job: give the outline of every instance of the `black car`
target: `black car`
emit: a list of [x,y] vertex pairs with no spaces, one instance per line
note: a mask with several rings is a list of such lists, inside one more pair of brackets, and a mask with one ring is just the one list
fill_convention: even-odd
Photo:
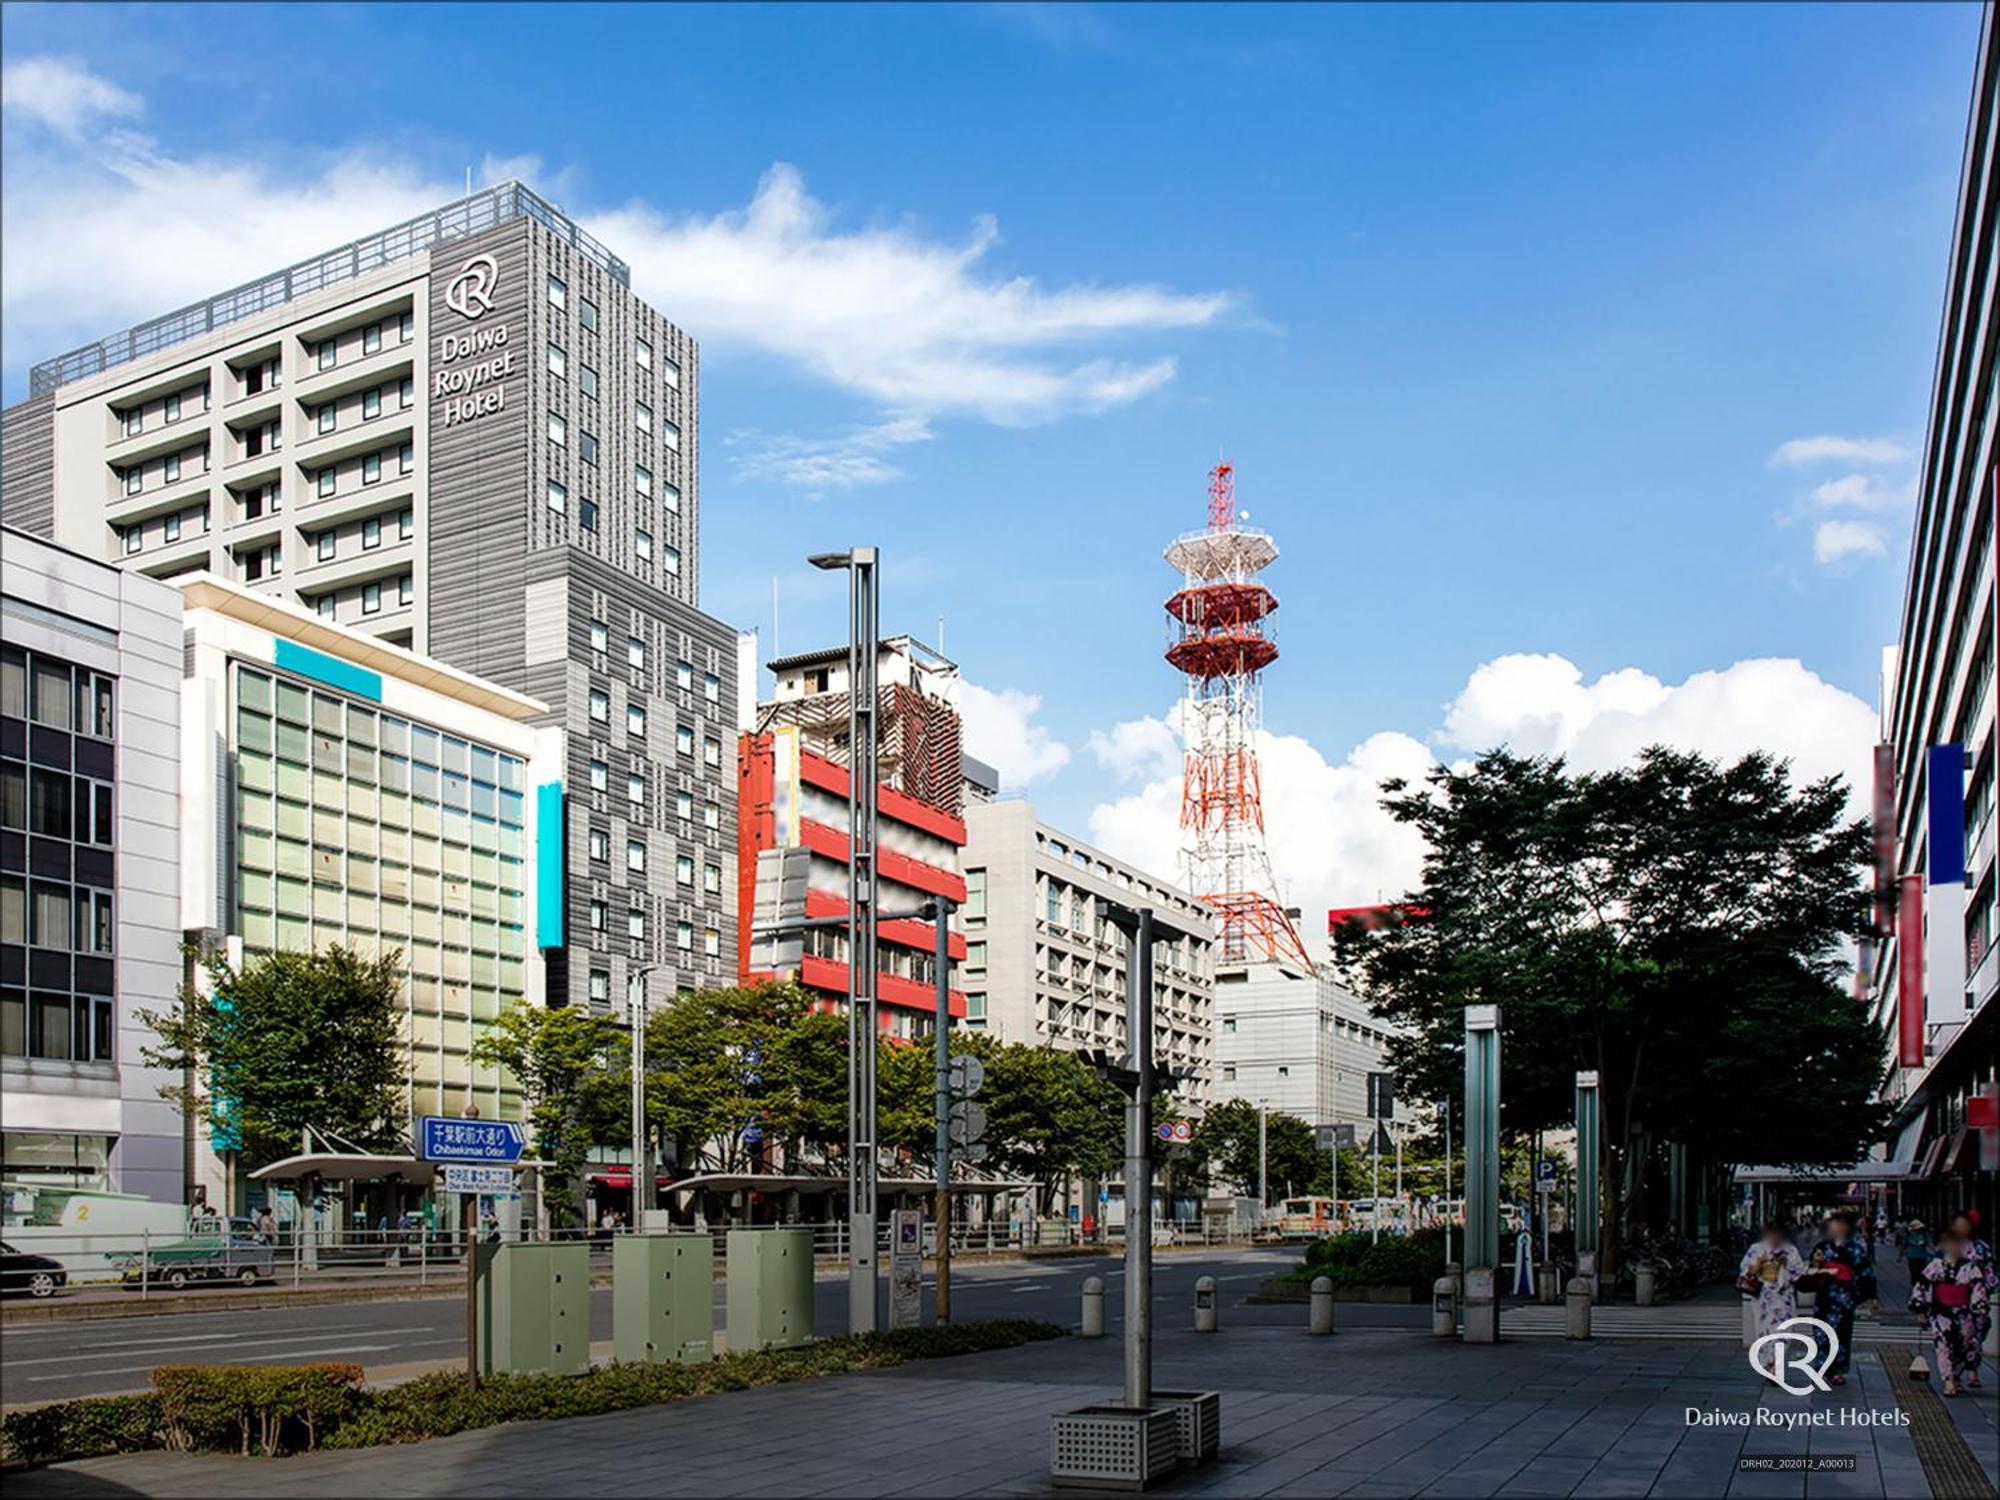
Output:
[[25,1294],[37,1298],[48,1298],[66,1284],[66,1271],[60,1262],[52,1258],[18,1251],[10,1244],[0,1241],[0,1294]]

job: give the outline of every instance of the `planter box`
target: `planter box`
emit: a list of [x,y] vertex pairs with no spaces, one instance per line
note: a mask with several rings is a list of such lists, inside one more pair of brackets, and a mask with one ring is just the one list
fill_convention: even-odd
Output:
[[1152,1391],[1154,1410],[1172,1410],[1178,1419],[1179,1457],[1183,1464],[1200,1464],[1213,1460],[1219,1451],[1220,1425],[1220,1398],[1218,1392]]
[[1051,1430],[1051,1479],[1064,1487],[1140,1490],[1173,1472],[1179,1466],[1181,1446],[1181,1416],[1176,1408],[1161,1407],[1142,1412],[1118,1405],[1099,1405],[1054,1415]]

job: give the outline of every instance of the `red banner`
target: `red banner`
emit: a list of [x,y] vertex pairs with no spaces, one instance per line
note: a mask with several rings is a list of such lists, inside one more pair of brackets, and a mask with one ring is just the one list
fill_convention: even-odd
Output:
[[1876,933],[1885,937],[1895,930],[1896,807],[1895,802],[1896,780],[1893,745],[1882,743],[1874,747],[1872,820],[1874,871],[1874,901],[1873,924]]
[[1901,877],[1897,929],[1898,959],[1898,1065],[1914,1069],[1923,1065],[1925,1033],[1923,876],[1912,874]]

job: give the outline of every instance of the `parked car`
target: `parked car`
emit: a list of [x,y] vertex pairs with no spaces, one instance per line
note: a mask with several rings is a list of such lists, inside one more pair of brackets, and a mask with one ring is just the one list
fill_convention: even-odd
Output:
[[24,1294],[40,1299],[49,1297],[66,1284],[67,1274],[61,1262],[49,1257],[20,1251],[10,1244],[0,1241],[0,1294]]
[[247,1287],[273,1279],[274,1247],[260,1235],[255,1221],[247,1218],[201,1221],[185,1239],[152,1248],[146,1255],[128,1260],[121,1279],[125,1286],[160,1285],[177,1290],[197,1281],[230,1280]]

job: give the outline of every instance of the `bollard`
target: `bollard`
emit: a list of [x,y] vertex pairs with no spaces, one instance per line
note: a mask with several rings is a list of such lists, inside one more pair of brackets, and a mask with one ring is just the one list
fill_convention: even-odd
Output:
[[1453,1276],[1448,1274],[1437,1279],[1433,1287],[1433,1323],[1432,1332],[1435,1337],[1448,1338],[1456,1337],[1457,1328],[1457,1299],[1456,1282]]
[[1454,1261],[1446,1263],[1445,1274],[1453,1282],[1453,1295],[1456,1304],[1463,1304],[1465,1291],[1463,1269],[1461,1263]]
[[1463,1341],[1472,1344],[1490,1344],[1498,1342],[1500,1334],[1500,1305],[1497,1293],[1498,1277],[1495,1267],[1474,1266],[1467,1269],[1464,1276],[1465,1295],[1462,1302],[1464,1331]]
[[1576,1276],[1586,1280],[1593,1300],[1598,1294],[1598,1254],[1594,1251],[1580,1251],[1577,1256]]
[[1333,1286],[1330,1278],[1322,1276],[1314,1279],[1310,1289],[1309,1333],[1313,1335],[1331,1335],[1334,1330],[1334,1307]]
[[1655,1300],[1657,1277],[1657,1268],[1652,1262],[1640,1262],[1635,1271],[1635,1305],[1645,1307],[1653,1305]]
[[1581,1275],[1568,1281],[1566,1292],[1567,1309],[1566,1324],[1566,1338],[1573,1340],[1589,1340],[1591,1336],[1591,1299],[1590,1281]]
[[1536,1299],[1540,1305],[1555,1305],[1560,1299],[1561,1280],[1558,1268],[1552,1263],[1546,1263],[1537,1268],[1537,1280]]
[[1217,1312],[1216,1283],[1213,1277],[1204,1275],[1195,1284],[1194,1331],[1198,1333],[1214,1333],[1217,1328]]
[[1100,1277],[1092,1276],[1084,1281],[1082,1291],[1082,1306],[1081,1337],[1104,1337],[1104,1284]]

